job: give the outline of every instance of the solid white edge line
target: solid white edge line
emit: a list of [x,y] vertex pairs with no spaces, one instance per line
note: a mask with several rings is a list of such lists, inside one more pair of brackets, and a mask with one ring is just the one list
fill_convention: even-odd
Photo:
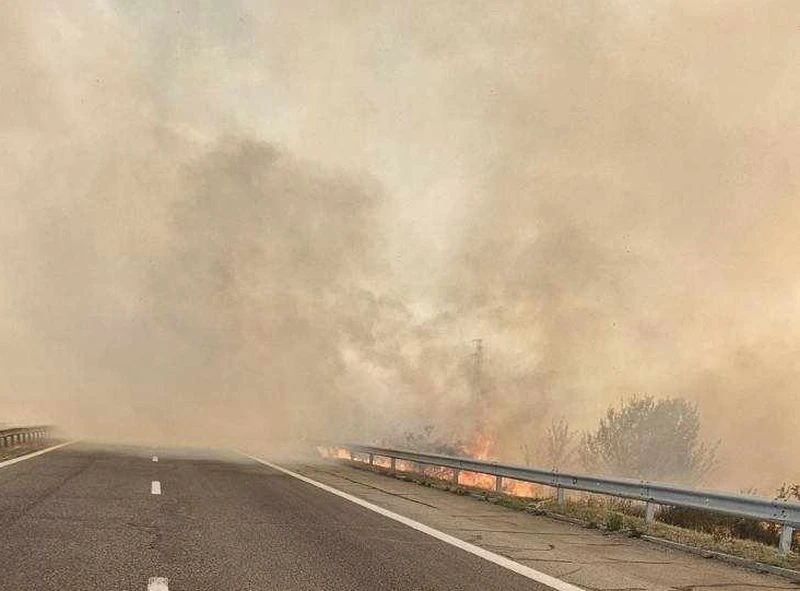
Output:
[[40,450],[21,456],[0,462],[0,468],[12,465],[50,452],[71,444],[76,443],[77,440],[66,442],[47,448]]
[[514,572],[557,591],[586,591],[581,588],[516,562],[506,557],[487,550],[426,525],[376,505],[300,474],[259,458],[237,450],[237,452],[257,462],[347,500],[414,529]]
[[168,579],[164,577],[151,577],[148,581],[147,591],[168,591]]
[[151,482],[151,494],[156,495],[160,495],[162,494],[161,489],[161,485],[160,481],[155,480]]

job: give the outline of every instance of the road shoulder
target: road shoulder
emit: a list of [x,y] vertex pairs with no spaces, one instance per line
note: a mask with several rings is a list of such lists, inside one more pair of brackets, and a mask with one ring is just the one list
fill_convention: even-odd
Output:
[[451,535],[578,586],[595,590],[657,591],[714,589],[718,591],[738,591],[748,589],[797,589],[796,585],[777,577],[756,573],[619,534],[610,534],[540,516],[531,515],[415,484],[337,463],[283,463],[286,468],[386,509],[408,517]]

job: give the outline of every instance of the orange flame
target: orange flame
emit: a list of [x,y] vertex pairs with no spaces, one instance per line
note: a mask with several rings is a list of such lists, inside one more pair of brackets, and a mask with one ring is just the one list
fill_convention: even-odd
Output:
[[502,491],[506,494],[517,497],[530,498],[541,498],[547,496],[544,488],[540,485],[532,483],[505,478],[503,481]]
[[[470,443],[464,446],[463,451],[466,456],[480,460],[488,460],[495,446],[495,438],[486,431],[478,430]],[[494,489],[496,485],[496,478],[490,475],[471,472],[463,471],[459,475],[458,482],[460,485],[484,489]]]
[[459,475],[458,483],[461,485],[471,487],[485,489],[494,489],[496,485],[496,477],[491,475],[471,472],[462,472]]
[[350,460],[351,459],[351,455],[349,450],[343,448],[333,447],[328,447],[318,446],[317,450],[321,457],[330,458]]
[[464,451],[469,457],[481,460],[485,460],[489,458],[490,454],[493,450],[495,445],[495,441],[493,437],[487,433],[483,432],[478,432],[472,442],[464,447]]
[[[527,498],[540,498],[546,496],[546,488],[539,485],[507,478],[503,478],[499,492],[513,496]],[[462,447],[462,453],[469,457],[482,460],[488,460],[495,445],[494,437],[485,432],[478,432],[470,443]],[[455,475],[453,469],[434,466],[415,466],[413,462],[397,459],[395,463],[395,471],[400,472],[414,472],[421,468],[422,473],[429,477],[445,480],[453,481]],[[457,484],[468,487],[487,490],[497,490],[497,477],[491,475],[465,471],[459,471]],[[352,456],[348,449],[337,447],[317,447],[318,451],[322,457],[366,462],[367,458]],[[379,456],[374,456],[373,461],[375,465],[384,468],[391,468],[391,459]]]

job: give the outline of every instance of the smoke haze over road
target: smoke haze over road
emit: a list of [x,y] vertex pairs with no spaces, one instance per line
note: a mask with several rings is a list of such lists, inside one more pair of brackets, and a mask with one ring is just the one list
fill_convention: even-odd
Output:
[[313,436],[388,437],[430,422],[460,437],[470,428],[469,358],[474,338],[484,338],[490,419],[498,434],[498,452],[516,460],[521,443],[554,418],[565,416],[576,429],[591,428],[609,404],[635,392],[685,397],[699,403],[707,439],[722,439],[719,484],[754,487],[800,476],[796,452],[800,443],[800,253],[800,173],[794,163],[800,139],[799,11],[794,1],[502,2],[289,2],[23,2],[14,0],[0,7],[2,167],[0,171],[0,359],[2,420],[58,422],[78,435],[220,445],[282,442]]

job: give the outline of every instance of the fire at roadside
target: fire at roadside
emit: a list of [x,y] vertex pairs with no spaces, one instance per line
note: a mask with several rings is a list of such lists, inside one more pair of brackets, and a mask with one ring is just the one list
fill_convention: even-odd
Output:
[[[540,485],[507,478],[499,478],[492,475],[429,465],[418,465],[413,462],[398,459],[393,462],[387,457],[373,456],[371,465],[376,468],[400,474],[418,474],[437,480],[446,481],[461,487],[483,491],[493,491],[510,496],[528,499],[540,499],[547,496],[547,487]],[[346,448],[318,446],[317,451],[321,457],[328,459],[370,463],[369,457],[365,454],[352,454]],[[488,459],[488,452],[481,455],[465,453],[465,457],[482,460]],[[487,451],[491,444],[481,441],[481,445],[485,445]]]

